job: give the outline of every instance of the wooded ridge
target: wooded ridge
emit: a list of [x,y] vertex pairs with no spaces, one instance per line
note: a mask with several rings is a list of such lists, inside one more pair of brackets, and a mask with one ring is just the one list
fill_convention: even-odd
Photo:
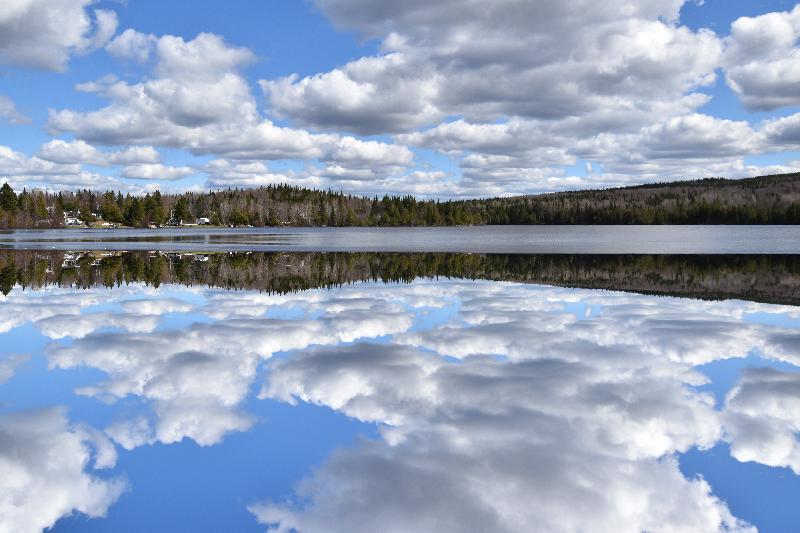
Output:
[[533,224],[800,224],[800,173],[733,180],[718,178],[643,185],[621,188],[554,193],[518,197],[462,200],[419,200],[411,196],[367,197],[281,185],[250,189],[232,189],[202,193],[162,194],[158,191],[144,196],[123,195],[118,192],[73,191],[54,194],[36,190],[16,192],[6,183],[0,189],[0,228],[54,228],[90,225],[143,227],[152,226],[198,224],[233,226],[421,226]]

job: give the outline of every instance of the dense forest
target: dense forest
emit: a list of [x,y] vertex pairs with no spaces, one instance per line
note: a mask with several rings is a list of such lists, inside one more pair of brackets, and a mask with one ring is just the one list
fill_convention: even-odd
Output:
[[718,178],[608,189],[556,193],[506,198],[459,200],[419,200],[411,196],[362,197],[331,191],[320,191],[285,185],[248,189],[232,189],[202,193],[162,194],[158,191],[144,196],[123,195],[113,191],[99,192],[84,190],[52,194],[36,190],[16,192],[6,183],[0,189],[0,228],[56,228],[68,225],[113,225],[139,227],[203,223],[228,226],[423,226],[505,224],[800,224],[800,173],[735,180]]
[[155,287],[169,283],[282,293],[339,286],[362,281],[408,282],[420,278],[439,278],[480,279],[628,291],[640,293],[712,299],[732,298],[793,305],[800,305],[800,255],[597,255],[567,254],[523,255],[439,253],[220,253],[214,254],[131,252],[77,252],[0,250],[0,293],[7,294],[15,288],[36,289],[52,285],[81,288],[101,286],[111,288],[133,283],[144,283]]

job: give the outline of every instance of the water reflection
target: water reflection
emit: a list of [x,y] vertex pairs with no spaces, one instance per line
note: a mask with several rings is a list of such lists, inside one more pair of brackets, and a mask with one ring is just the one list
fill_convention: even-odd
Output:
[[[0,465],[11,474],[0,481],[0,530],[37,531],[54,524],[56,532],[75,524],[59,519],[74,513],[105,518],[80,523],[104,530],[154,530],[136,521],[153,518],[149,508],[118,516],[131,492],[150,490],[136,483],[138,469],[158,470],[178,443],[193,442],[203,450],[225,450],[235,440],[292,433],[294,421],[260,415],[259,405],[317,406],[321,417],[347,416],[377,430],[347,446],[331,445],[321,460],[307,457],[303,475],[264,491],[276,472],[269,469],[228,488],[249,487],[231,503],[230,513],[248,513],[250,530],[319,531],[745,531],[776,526],[716,496],[723,488],[681,473],[681,454],[727,444],[734,459],[774,467],[776,477],[800,474],[800,372],[800,310],[792,306],[734,300],[714,301],[519,283],[538,280],[619,285],[628,290],[652,278],[652,292],[698,293],[715,298],[737,289],[745,297],[793,301],[793,258],[656,258],[463,256],[429,254],[413,257],[346,254],[316,256],[269,254],[197,256],[125,255],[76,257],[76,266],[63,266],[64,257],[33,254],[4,263],[15,283],[0,302]],[[757,359],[740,373],[731,386],[722,387],[706,369],[722,361]],[[30,401],[25,389],[55,373],[80,375],[67,397],[41,386]],[[142,449],[151,450],[149,462],[122,471],[115,464]],[[202,515],[204,509],[189,505],[170,511],[185,521]],[[299,448],[284,448],[274,462],[303,457]],[[227,455],[230,465],[255,461],[248,455]],[[212,522],[191,521],[192,530],[213,530]],[[285,291],[286,281],[318,289]],[[748,489],[731,471],[730,479],[744,495]],[[189,472],[183,482],[187,488],[201,481]],[[232,278],[245,290],[224,290]],[[483,280],[434,278],[446,274]],[[377,278],[388,282],[346,283]]]
[[0,292],[7,294],[16,286],[36,289],[52,285],[67,287],[111,287],[140,282],[156,287],[165,282],[283,293],[321,287],[335,287],[359,281],[409,282],[421,277],[430,278],[447,277],[535,283],[574,287],[607,289],[712,299],[732,298],[800,305],[800,255],[595,255],[573,254],[528,255],[444,253],[278,253],[256,252],[224,253],[167,252],[79,252],[17,250],[0,252]]
[[0,479],[0,526],[5,531],[40,531],[51,526],[61,517],[76,511],[91,517],[102,517],[127,487],[123,478],[103,479],[94,475],[93,470],[109,468],[117,461],[114,447],[103,433],[89,427],[70,424],[62,410],[55,408],[6,414],[0,414],[0,464],[3,474]]

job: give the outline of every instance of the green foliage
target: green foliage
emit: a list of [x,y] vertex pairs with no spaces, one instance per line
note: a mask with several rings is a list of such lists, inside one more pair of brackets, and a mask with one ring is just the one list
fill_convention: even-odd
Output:
[[174,217],[185,222],[190,220],[191,216],[188,199],[182,196],[183,197],[178,198],[174,206]]
[[17,196],[11,187],[8,183],[4,183],[0,189],[0,208],[9,213],[13,213],[16,212],[17,206]]
[[229,221],[230,225],[237,226],[244,226],[249,224],[249,217],[243,212],[239,210],[234,210],[229,217]]
[[537,224],[800,224],[800,173],[740,180],[712,179],[601,190],[580,191],[505,198],[439,201],[417,199],[409,195],[368,198],[283,185],[249,189],[163,195],[159,191],[140,197],[108,191],[102,194],[86,190],[49,195],[40,191],[24,191],[18,196],[7,183],[0,189],[0,227],[57,227],[63,224],[63,212],[80,212],[82,220],[90,221],[90,213],[98,213],[103,221],[137,227],[166,224],[171,215],[185,224],[206,217],[215,225],[291,226],[413,226]]

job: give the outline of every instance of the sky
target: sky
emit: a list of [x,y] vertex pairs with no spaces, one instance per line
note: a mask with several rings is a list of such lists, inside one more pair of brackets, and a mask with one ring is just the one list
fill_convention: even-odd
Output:
[[198,0],[190,2],[143,0],[4,0],[0,5],[0,180],[16,188],[120,190],[134,194],[258,186],[282,183],[368,195],[403,194],[442,198],[500,196],[717,176],[733,178],[800,171],[800,3],[784,0],[495,0],[458,0],[387,2],[380,0]]

